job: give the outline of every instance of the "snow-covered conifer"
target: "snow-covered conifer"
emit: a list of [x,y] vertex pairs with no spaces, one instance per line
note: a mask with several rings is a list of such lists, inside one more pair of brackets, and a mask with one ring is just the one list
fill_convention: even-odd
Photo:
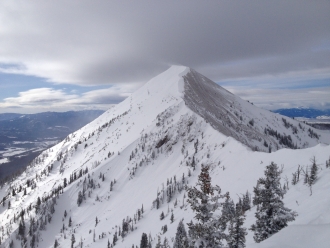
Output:
[[118,239],[117,234],[117,232],[115,232],[115,234],[113,236],[113,245],[115,246]]
[[251,208],[250,201],[250,196],[248,190],[244,196],[243,194],[242,207],[243,211],[245,212]]
[[162,212],[160,216],[160,220],[163,220],[165,216],[164,217],[164,212]]
[[81,191],[79,191],[78,194],[77,205],[80,206],[83,200],[83,195]]
[[182,220],[181,220],[178,225],[176,234],[173,246],[173,248],[184,248],[189,247],[188,244],[188,239],[186,231]]
[[282,199],[285,191],[281,188],[280,181],[280,176],[281,172],[278,167],[275,163],[271,162],[271,164],[266,167],[265,174],[265,178],[260,178],[257,183],[258,187],[258,195],[255,195],[256,200],[259,204],[259,208],[255,214],[256,218],[256,223],[251,226],[251,230],[254,231],[254,240],[258,243],[266,239],[283,228],[287,226],[287,222],[295,220],[295,216],[298,216],[295,212],[285,207]]
[[236,208],[235,215],[230,222],[229,230],[229,234],[227,240],[227,242],[229,246],[229,248],[244,248],[245,246],[245,236],[247,235],[246,228],[242,227],[244,223],[245,218],[244,214],[241,213],[241,206],[240,204],[236,204]]
[[167,237],[165,237],[164,240],[163,244],[163,248],[170,248],[169,243]]
[[201,173],[200,173],[197,184],[200,188],[199,190],[195,187],[187,187],[188,195],[189,200],[187,200],[190,204],[191,208],[195,213],[194,218],[198,221],[195,223],[188,223],[189,233],[191,237],[192,245],[199,247],[221,247],[222,245],[221,240],[225,237],[221,229],[221,222],[218,217],[213,216],[214,213],[218,208],[220,204],[218,201],[218,199],[224,197],[220,195],[221,190],[219,186],[211,186],[211,178],[209,174],[209,166],[202,166]]
[[143,233],[141,238],[140,247],[141,248],[148,248],[148,238],[146,233]]
[[74,233],[73,235],[72,233],[71,242],[71,248],[73,248],[75,241],[76,243],[75,237]]
[[310,179],[309,177],[310,182],[309,183],[310,185],[314,184],[317,179],[318,167],[316,163],[316,160],[315,155],[311,160],[312,164],[310,174]]
[[[228,192],[225,196],[226,200],[225,201],[222,205],[221,220],[222,231],[223,230],[225,230],[227,226],[227,222],[234,218],[235,214],[235,205],[232,199],[230,197]],[[241,203],[240,203],[241,205],[243,204]]]

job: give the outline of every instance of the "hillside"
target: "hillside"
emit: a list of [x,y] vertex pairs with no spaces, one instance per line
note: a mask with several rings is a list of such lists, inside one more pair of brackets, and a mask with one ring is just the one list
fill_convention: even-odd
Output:
[[105,111],[95,110],[89,110],[87,111],[50,112],[48,112],[33,114],[0,114],[0,180],[22,169],[38,155],[44,150],[63,140],[67,135],[79,129],[102,114]]
[[[222,193],[228,192],[235,202],[248,191],[251,195],[258,179],[262,177],[266,166],[273,161],[283,169],[281,183],[285,185],[287,178],[289,189],[283,200],[285,205],[298,213],[296,220],[270,238],[258,244],[254,243],[251,230],[247,236],[247,247],[291,247],[325,247],[330,241],[328,234],[330,227],[329,197],[325,197],[329,189],[330,171],[325,165],[330,156],[330,134],[313,128],[286,117],[260,109],[232,94],[195,71],[186,67],[174,66],[148,82],[131,96],[79,130],[69,135],[60,143],[45,151],[16,179],[2,186],[0,193],[0,222],[3,229],[0,235],[3,247],[8,247],[12,241],[15,248],[26,242],[28,248],[36,244],[40,247],[53,247],[56,239],[60,247],[70,247],[72,234],[76,238],[75,247],[98,247],[107,247],[108,240],[113,244],[113,237],[124,226],[129,229],[117,241],[116,247],[126,247],[139,246],[142,233],[150,234],[154,248],[159,236],[163,243],[165,236],[172,247],[178,223],[182,218],[185,224],[191,221],[194,215],[187,201],[186,185],[195,186],[202,164],[209,165],[212,184],[221,186]],[[306,170],[314,155],[319,166],[318,181],[311,187],[304,185],[302,179],[295,185],[291,185],[292,174],[296,171],[299,165]],[[244,225],[248,228],[254,223],[256,206],[246,212],[246,220]],[[20,223],[24,219],[25,231],[23,235],[18,235]],[[166,216],[160,220],[161,212]],[[173,212],[173,224],[170,219]]]

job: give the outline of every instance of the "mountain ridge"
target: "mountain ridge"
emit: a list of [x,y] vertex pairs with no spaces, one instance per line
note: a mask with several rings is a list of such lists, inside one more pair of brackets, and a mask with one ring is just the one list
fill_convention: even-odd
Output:
[[[32,234],[38,237],[39,247],[53,247],[55,239],[62,247],[70,247],[70,237],[75,234],[77,247],[83,241],[83,247],[106,247],[108,240],[113,244],[113,237],[127,220],[130,230],[118,240],[117,247],[131,247],[140,243],[142,233],[150,234],[154,246],[159,236],[163,241],[166,236],[172,246],[178,222],[183,218],[186,224],[193,219],[194,214],[187,203],[185,185],[195,185],[202,164],[210,165],[212,182],[219,185],[224,192],[228,192],[235,201],[248,190],[251,194],[258,179],[263,176],[264,167],[273,161],[279,165],[283,164],[283,174],[282,183],[296,171],[299,163],[306,170],[311,156],[315,155],[323,166],[330,153],[330,145],[317,144],[327,137],[327,133],[311,128],[312,132],[321,137],[309,137],[308,126],[301,124],[301,128],[292,120],[257,108],[217,86],[187,67],[173,67],[151,80],[125,100],[79,130],[69,135],[61,142],[38,156],[23,173],[14,180],[3,185],[0,192],[0,224],[5,228],[0,238],[7,247],[12,240],[17,247],[25,239],[18,239],[19,222],[14,220],[23,209],[26,214],[22,217],[27,229],[31,226],[31,218],[37,220],[38,224]],[[321,170],[319,182],[313,188],[314,194],[310,196],[310,189],[300,181],[296,186],[292,186],[284,200],[287,206],[300,214],[294,224],[303,225],[310,223],[327,224],[330,216],[326,209],[330,199],[318,196],[326,191],[330,176],[329,170]],[[264,140],[258,141],[265,127],[276,128],[277,136],[286,137],[292,133],[296,124],[297,132],[292,140],[301,138],[301,144],[308,141],[307,149],[283,149],[286,145],[270,134],[268,138],[275,149],[270,154],[267,148],[259,149],[264,152],[254,152],[255,145],[261,146]],[[207,100],[197,87],[217,88],[216,93],[220,94],[226,99],[211,98]],[[256,135],[249,145],[220,132],[215,128],[227,128],[231,122],[231,132],[248,143],[251,133]],[[253,223],[256,206],[247,212],[246,228]],[[229,121],[217,118],[215,110],[209,109],[213,105],[215,109],[219,108],[223,115],[228,114]],[[262,244],[254,244],[250,231],[247,237],[247,247],[262,247]],[[310,203],[316,200],[324,203],[316,209],[310,209]],[[285,229],[265,242],[272,242],[286,233]],[[31,244],[32,236],[25,234],[26,241]],[[203,117],[203,109],[210,111],[207,118]],[[158,220],[162,211],[166,214],[164,220]],[[174,213],[174,223],[170,221],[170,213]],[[241,122],[244,127],[236,130],[236,126]],[[205,86],[201,78],[208,82],[209,86]],[[291,230],[297,231],[294,225],[290,225]],[[170,197],[168,191],[176,189]],[[72,225],[68,225],[68,218],[72,219]],[[155,203],[160,198],[160,207]],[[205,101],[205,105],[200,105],[199,101]],[[253,124],[249,124],[251,118],[255,120]],[[86,195],[79,199],[83,191]],[[169,230],[164,232],[165,224]],[[199,80],[192,81],[191,76]],[[325,218],[319,219],[320,214]]]

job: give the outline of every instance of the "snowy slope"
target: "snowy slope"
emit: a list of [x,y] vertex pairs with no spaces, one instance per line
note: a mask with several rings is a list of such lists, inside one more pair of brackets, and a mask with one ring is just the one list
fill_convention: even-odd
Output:
[[[324,247],[330,240],[325,233],[330,227],[330,199],[326,196],[330,180],[330,169],[325,169],[324,165],[330,154],[330,146],[317,143],[326,143],[330,141],[329,133],[318,131],[288,118],[259,109],[235,96],[196,72],[186,67],[175,66],[152,79],[130,97],[78,131],[70,135],[63,141],[40,155],[22,175],[12,182],[4,184],[0,192],[0,199],[5,198],[5,204],[0,206],[0,223],[3,229],[0,235],[3,247],[7,247],[12,240],[18,248],[20,242],[26,241],[16,239],[19,222],[18,217],[23,209],[26,229],[26,240],[29,248],[33,237],[28,234],[32,217],[38,220],[38,226],[32,232],[38,241],[40,247],[53,247],[56,238],[61,247],[70,247],[72,233],[76,239],[75,246],[80,247],[78,242],[83,241],[83,247],[107,247],[108,238],[112,244],[114,234],[122,225],[123,219],[132,219],[127,236],[118,240],[117,247],[129,247],[140,244],[141,235],[144,231],[153,238],[155,246],[158,234],[163,241],[166,236],[172,245],[178,223],[182,218],[186,224],[193,218],[193,213],[186,201],[186,194],[183,185],[195,185],[202,164],[210,164],[212,169],[212,183],[217,184],[236,201],[239,195],[247,191],[252,192],[258,178],[262,176],[266,165],[273,161],[279,165],[283,165],[283,184],[286,177],[290,180],[292,173],[296,171],[298,164],[305,167],[310,164],[310,157],[315,156],[320,166],[319,179],[313,187],[311,196],[309,187],[303,185],[302,180],[295,186],[290,185],[284,200],[288,207],[298,212],[299,216],[287,228],[260,244],[255,244],[250,231],[247,238],[247,247],[278,247],[275,243],[280,242],[288,247],[309,247],[310,238],[306,233],[314,233],[317,237],[318,247]],[[292,143],[298,147],[311,147],[303,149],[278,149],[287,146],[280,142],[279,133],[282,138],[290,135]],[[254,221],[255,207],[247,213],[245,225],[249,227]],[[167,187],[175,185],[176,191],[170,200],[164,193]],[[77,203],[79,191],[85,191],[85,198],[79,207]],[[154,205],[157,195],[164,200],[159,209]],[[38,212],[34,211],[38,197],[42,200]],[[276,136],[265,133],[265,129],[276,131]],[[166,217],[162,221],[158,218],[163,210]],[[165,224],[169,230],[164,234],[161,229]],[[169,220],[172,210],[174,215],[174,224]],[[293,235],[298,235],[300,243],[295,242]],[[70,216],[72,220],[72,227],[67,226]],[[115,178],[116,182],[110,192],[110,186]],[[270,144],[273,152],[268,154]],[[63,188],[65,178],[68,183]],[[12,204],[8,210],[8,201]],[[140,213],[143,204],[144,213]],[[66,210],[68,217],[63,217]],[[96,226],[96,216],[99,221]],[[248,123],[253,119],[254,124]],[[268,151],[257,152],[252,150]]]

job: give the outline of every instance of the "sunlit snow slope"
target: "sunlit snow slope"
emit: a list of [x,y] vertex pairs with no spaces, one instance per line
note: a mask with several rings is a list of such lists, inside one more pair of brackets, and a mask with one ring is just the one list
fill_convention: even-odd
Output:
[[[163,242],[166,236],[171,247],[179,221],[190,222],[194,215],[186,201],[187,196],[183,186],[195,184],[202,164],[211,165],[212,184],[218,184],[224,193],[228,191],[235,202],[248,190],[251,195],[258,179],[262,177],[266,165],[273,161],[283,167],[282,184],[289,180],[289,189],[284,199],[285,205],[300,214],[289,226],[262,243],[255,244],[250,230],[247,237],[247,247],[328,247],[330,226],[329,196],[330,170],[325,168],[325,162],[330,156],[329,133],[319,131],[289,118],[260,109],[230,93],[195,71],[186,67],[174,66],[148,82],[130,97],[78,131],[70,135],[63,141],[39,155],[21,176],[2,186],[0,193],[1,204],[0,208],[1,242],[3,247],[8,247],[12,240],[16,248],[25,242],[29,248],[34,241],[40,247],[53,247],[56,239],[60,247],[70,247],[73,233],[76,240],[75,247],[98,247],[107,247],[108,240],[113,244],[113,236],[123,225],[123,220],[129,227],[125,237],[118,237],[116,247],[126,247],[139,246],[142,233],[149,233],[154,247],[159,236]],[[306,169],[314,155],[319,165],[319,179],[311,189],[303,184],[302,178],[294,187],[290,182],[293,174],[299,166]],[[255,206],[246,213],[245,227],[249,228],[254,222]],[[17,234],[21,219],[25,221],[25,239]],[[160,200],[160,208],[155,207],[157,195]],[[78,204],[79,192],[85,195]],[[170,187],[172,191],[171,197],[165,193]],[[158,217],[163,211],[166,217],[162,220]],[[174,223],[169,219],[173,211]],[[167,224],[167,233],[161,230]],[[69,227],[69,217],[73,222]]]

